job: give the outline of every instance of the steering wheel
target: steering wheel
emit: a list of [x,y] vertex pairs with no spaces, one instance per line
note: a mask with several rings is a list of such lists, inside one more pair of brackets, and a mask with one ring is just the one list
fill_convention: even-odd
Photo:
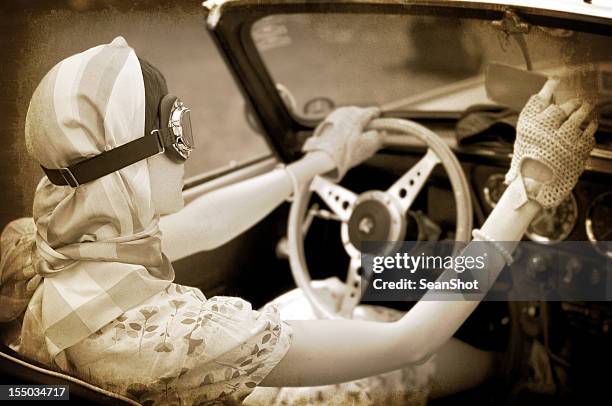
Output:
[[[384,136],[383,147],[399,147],[409,145],[414,136],[422,141],[428,148],[424,156],[386,191],[372,190],[357,195],[353,192],[322,177],[316,176],[311,182],[303,184],[295,194],[290,210],[288,226],[288,242],[290,266],[294,280],[309,302],[318,318],[351,318],[354,310],[361,298],[361,253],[359,249],[363,240],[380,241],[400,241],[404,239],[406,228],[406,214],[435,167],[440,164],[444,167],[451,184],[455,200],[456,214],[456,228],[455,235],[457,241],[469,241],[472,227],[472,204],[467,180],[455,155],[443,140],[436,134],[420,124],[408,120],[389,118],[380,118],[372,121],[366,129],[382,132]],[[321,198],[341,222],[341,238],[344,248],[350,259],[344,297],[342,298],[339,311],[331,309],[320,300],[311,286],[311,278],[305,261],[303,221],[310,198],[313,191]]]

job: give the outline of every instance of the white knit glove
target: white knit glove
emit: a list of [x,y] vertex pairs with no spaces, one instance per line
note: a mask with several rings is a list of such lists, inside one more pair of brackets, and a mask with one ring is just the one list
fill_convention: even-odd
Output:
[[331,176],[334,181],[339,181],[350,168],[359,164],[373,155],[382,145],[382,136],[376,131],[370,131],[364,132],[364,129],[371,120],[380,115],[380,110],[376,108],[341,107],[337,109],[327,116],[325,120],[319,124],[314,133],[304,144],[302,150],[305,152],[322,151],[328,154],[336,164],[336,170]]
[[[508,185],[518,177],[522,182],[524,201],[518,202],[517,206],[524,204],[528,198],[537,201],[544,209],[558,206],[570,193],[584,169],[587,160],[594,145],[594,135],[598,123],[594,120],[589,123],[585,130],[580,129],[582,124],[593,108],[591,104],[575,98],[561,105],[551,103],[552,95],[559,81],[551,78],[538,94],[531,97],[521,112],[518,120],[516,140],[510,169],[506,175],[505,181]],[[522,165],[527,157],[544,164],[553,175],[549,180],[542,182],[525,181]]]

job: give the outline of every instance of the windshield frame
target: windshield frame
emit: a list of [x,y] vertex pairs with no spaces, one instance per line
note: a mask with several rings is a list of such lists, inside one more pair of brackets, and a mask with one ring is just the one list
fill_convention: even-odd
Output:
[[[207,28],[248,104],[273,149],[281,160],[288,162],[297,158],[301,153],[299,149],[305,133],[309,133],[315,128],[319,121],[299,117],[291,113],[283,101],[270,73],[257,49],[251,34],[252,25],[261,18],[282,14],[312,14],[321,13],[360,14],[431,15],[488,20],[502,20],[506,11],[511,10],[527,23],[609,36],[612,18],[531,7],[467,1],[418,0],[407,3],[390,0],[351,1],[339,0],[243,0],[205,2]],[[456,112],[430,112],[401,110],[401,116],[413,119],[456,119]],[[387,112],[392,117],[395,112]]]

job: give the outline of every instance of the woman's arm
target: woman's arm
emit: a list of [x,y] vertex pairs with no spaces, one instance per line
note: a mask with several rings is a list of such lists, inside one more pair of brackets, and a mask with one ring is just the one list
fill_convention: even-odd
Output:
[[[455,349],[458,344],[448,344],[449,340],[477,306],[480,301],[443,301],[421,300],[399,321],[392,323],[344,320],[291,321],[294,331],[294,340],[287,354],[263,381],[261,386],[308,386],[338,383],[374,375],[425,361],[429,357],[449,345]],[[516,199],[517,185],[513,184],[505,192],[482,228],[484,232],[500,241],[512,241],[520,239],[531,221],[541,208],[537,203],[530,201],[517,210],[512,207]],[[492,278],[496,278],[505,265],[504,259],[495,251],[491,251],[487,269]],[[473,373],[480,375],[482,371],[466,371],[466,379],[475,380]]]
[[213,249],[231,240],[260,221],[291,195],[294,186],[289,170],[298,183],[309,181],[316,175],[327,173],[335,168],[334,160],[327,154],[319,150],[307,154],[301,159],[284,168],[280,168],[267,173],[211,192],[199,197],[184,207],[181,211],[161,218],[160,223],[163,239],[163,251],[172,262],[200,251]]
[[170,260],[176,260],[200,251],[213,249],[231,240],[264,218],[291,194],[295,183],[300,184],[310,180],[316,175],[324,174],[334,171],[335,179],[340,179],[349,168],[363,161],[375,153],[381,145],[382,136],[375,131],[364,132],[364,128],[380,111],[376,108],[343,107],[334,111],[317,127],[313,135],[305,143],[303,149],[306,154],[301,160],[281,169],[213,191],[194,200],[179,212],[160,219],[163,250]]
[[[330,384],[366,377],[423,361],[439,351],[446,351],[453,341],[448,341],[480,302],[466,300],[458,296],[457,300],[437,301],[429,292],[408,313],[397,322],[386,324],[365,321],[323,320],[291,322],[294,327],[294,342],[285,357],[262,382],[263,386],[304,386]],[[584,168],[584,164],[592,147],[596,124],[592,123],[582,132],[581,125],[591,108],[586,102],[579,108],[580,103],[572,101],[560,106],[549,105],[556,82],[550,80],[538,95],[533,97],[520,116],[512,165],[517,164],[520,175],[515,177],[480,230],[495,241],[518,241],[542,206],[539,202],[556,204],[570,191]],[[490,244],[485,244],[488,256],[486,272],[491,280],[495,280],[505,265],[505,258]],[[466,370],[466,379],[474,382],[482,378],[478,371]],[[529,150],[532,157],[540,158],[542,162],[529,158],[519,161],[523,149]],[[559,192],[556,196],[549,194],[542,200],[539,192],[545,188]],[[471,243],[466,249],[482,252],[483,244]],[[439,278],[444,279],[454,274],[454,270],[448,270]],[[529,199],[524,185],[532,185]],[[562,176],[572,180],[569,185]],[[516,245],[507,249],[512,252]]]
[[[400,332],[416,328],[421,339],[419,354],[425,359],[434,354],[458,329],[478,305],[481,301],[468,301],[463,299],[439,301],[428,299],[429,291],[398,323]],[[482,227],[482,232],[497,241],[519,241],[522,237],[528,226],[541,208],[539,204],[531,200],[515,211],[514,206],[520,195],[520,182],[518,178],[508,187]],[[495,281],[505,265],[505,260],[497,250],[490,244],[469,244],[464,251],[487,249],[487,276],[490,281]],[[448,270],[441,277],[456,276],[453,270]]]

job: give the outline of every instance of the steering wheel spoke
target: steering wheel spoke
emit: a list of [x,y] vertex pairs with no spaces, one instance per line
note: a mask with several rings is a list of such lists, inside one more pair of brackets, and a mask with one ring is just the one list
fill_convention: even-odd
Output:
[[351,215],[354,204],[358,197],[351,191],[324,178],[325,177],[316,176],[312,181],[311,186],[311,190],[317,193],[319,196],[333,212],[340,221],[348,221]]
[[440,160],[436,154],[432,149],[428,149],[425,155],[387,190],[387,193],[394,197],[398,201],[403,212],[406,213],[411,206],[420,191],[426,183],[435,166],[439,164]]
[[348,269],[347,277],[345,285],[346,289],[345,293],[340,305],[339,314],[343,317],[348,318],[352,318],[353,312],[356,307],[359,303],[361,299],[361,277],[360,273],[361,264],[361,260],[359,256],[351,257]]

